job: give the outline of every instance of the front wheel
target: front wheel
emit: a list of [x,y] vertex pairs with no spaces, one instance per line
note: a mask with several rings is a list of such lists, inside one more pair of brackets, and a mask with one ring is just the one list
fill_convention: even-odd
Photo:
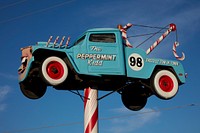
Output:
[[41,73],[42,75],[44,80],[49,84],[55,86],[63,83],[66,79],[68,75],[68,68],[66,64],[61,58],[53,56],[51,56],[44,60],[43,64],[42,62]]
[[42,97],[45,93],[47,88],[46,84],[43,82],[38,78],[32,78],[32,79],[22,82],[19,83],[21,91],[24,95],[25,96],[30,99],[38,99]]
[[153,91],[155,94],[157,96],[162,99],[166,99],[165,100],[173,98],[177,93],[178,91],[178,81],[176,77],[171,71],[167,70],[160,70],[156,72],[153,76],[151,80],[151,84]]

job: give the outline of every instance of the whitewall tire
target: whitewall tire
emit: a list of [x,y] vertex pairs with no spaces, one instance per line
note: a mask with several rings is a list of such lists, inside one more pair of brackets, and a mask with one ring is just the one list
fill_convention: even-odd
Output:
[[43,64],[42,62],[41,72],[44,79],[48,84],[55,86],[63,83],[66,79],[68,75],[68,68],[65,62],[60,58],[55,56],[51,56],[44,60]]
[[160,70],[155,73],[155,74],[152,78],[151,84],[153,91],[159,98],[164,99],[170,99],[172,98],[177,94],[178,90],[179,87],[177,78],[176,77],[171,71],[167,70]]

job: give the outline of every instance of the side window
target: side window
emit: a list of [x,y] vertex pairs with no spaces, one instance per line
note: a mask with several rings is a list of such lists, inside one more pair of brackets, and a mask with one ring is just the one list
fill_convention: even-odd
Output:
[[84,40],[86,35],[83,36],[79,39],[76,41],[74,45],[76,45],[83,41]]
[[97,33],[99,34],[91,34],[89,38],[89,41],[91,42],[95,42],[110,43],[116,43],[116,38],[114,33],[105,33],[101,34]]

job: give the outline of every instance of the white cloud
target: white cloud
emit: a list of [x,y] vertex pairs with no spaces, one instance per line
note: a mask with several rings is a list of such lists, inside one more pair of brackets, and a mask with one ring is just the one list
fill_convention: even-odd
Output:
[[17,80],[18,76],[16,75],[9,74],[5,73],[0,73],[0,77],[13,80]]
[[116,118],[111,120],[112,125],[110,129],[109,130],[108,128],[109,132],[120,133],[129,133],[134,131],[135,130],[140,128],[156,119],[160,116],[160,112],[158,111],[152,110],[154,109],[145,108],[138,112],[134,112],[130,111],[125,108],[120,108],[116,109],[113,109],[114,112],[119,113],[121,114],[118,114],[124,116],[123,118],[121,117]]
[[7,86],[0,86],[0,101],[2,101],[10,91],[11,89],[11,87],[6,85]]
[[7,105],[3,102],[11,90],[11,87],[6,85],[4,86],[0,86],[0,111],[4,111],[5,110]]
[[4,111],[6,108],[6,104],[1,104],[0,102],[0,111]]

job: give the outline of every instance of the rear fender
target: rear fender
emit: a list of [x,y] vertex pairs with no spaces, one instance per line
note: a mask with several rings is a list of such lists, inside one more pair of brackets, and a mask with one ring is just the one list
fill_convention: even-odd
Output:
[[156,58],[148,58],[146,54],[143,50],[135,48],[136,49],[125,48],[126,54],[126,65],[127,77],[141,79],[149,79],[153,73],[158,67],[168,69],[172,68],[172,69],[177,77],[179,79],[180,83],[185,83],[185,73],[182,64],[178,61],[172,60],[168,60]]

